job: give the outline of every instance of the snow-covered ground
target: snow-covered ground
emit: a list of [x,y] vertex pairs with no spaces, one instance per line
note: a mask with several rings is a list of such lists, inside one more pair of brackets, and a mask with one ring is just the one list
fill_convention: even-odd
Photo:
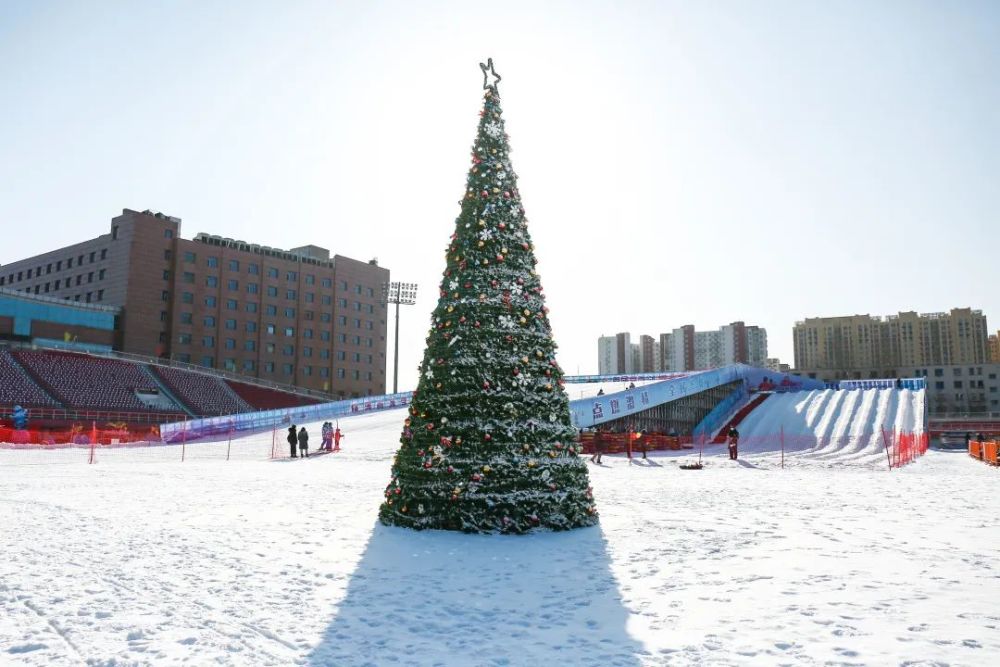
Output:
[[771,395],[748,415],[738,427],[740,434],[740,456],[759,466],[780,466],[782,439],[785,451],[785,465],[828,466],[834,468],[849,466],[887,467],[884,432],[890,441],[894,432],[924,432],[924,411],[925,391],[886,389],[854,390],[814,390]]
[[211,664],[234,665],[541,665],[1000,664],[1000,526],[994,511],[1000,472],[959,453],[933,452],[902,470],[801,464],[785,470],[755,467],[754,455],[733,463],[712,448],[702,471],[681,471],[676,464],[691,453],[631,462],[616,456],[590,469],[602,519],[599,527],[558,534],[485,536],[389,529],[375,522],[404,413],[397,411],[341,420],[345,451],[311,460],[269,460],[272,434],[235,440],[225,461],[227,442],[188,445],[181,463],[179,446],[98,451],[98,464],[87,465],[84,450],[0,453],[0,664],[55,665]]

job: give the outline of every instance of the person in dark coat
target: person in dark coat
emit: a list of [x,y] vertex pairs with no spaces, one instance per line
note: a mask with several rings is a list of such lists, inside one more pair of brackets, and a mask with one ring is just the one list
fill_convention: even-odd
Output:
[[594,452],[590,460],[599,465],[601,464],[601,459],[606,447],[602,432],[598,430],[595,431],[593,440]]
[[297,438],[300,454],[304,458],[308,458],[308,440],[309,436],[304,426],[299,430]]
[[296,431],[296,427],[294,424],[289,427],[288,431],[287,440],[290,446],[290,454],[291,458],[297,458],[296,450],[298,442]]
[[739,433],[735,426],[732,426],[727,433],[728,439],[729,456],[731,460],[738,460],[738,443]]

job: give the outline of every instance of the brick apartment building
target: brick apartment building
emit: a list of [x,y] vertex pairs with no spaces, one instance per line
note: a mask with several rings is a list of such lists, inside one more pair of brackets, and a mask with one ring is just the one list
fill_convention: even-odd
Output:
[[181,219],[159,213],[126,210],[112,221],[109,234],[0,266],[0,287],[72,301],[119,307],[115,348],[125,352],[173,359],[343,396],[385,393],[387,310],[380,300],[390,272],[373,261],[365,262],[337,255],[315,245],[284,250],[201,233],[190,240],[180,238]]

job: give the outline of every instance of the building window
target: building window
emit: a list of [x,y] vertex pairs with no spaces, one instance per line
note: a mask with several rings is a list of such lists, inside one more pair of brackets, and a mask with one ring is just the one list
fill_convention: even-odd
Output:
[[229,330],[235,330],[237,327],[237,321],[234,319],[227,319],[225,322],[225,328]]
[[329,349],[324,348],[320,350],[320,357],[323,359],[328,359],[329,357]]
[[258,309],[257,303],[251,302],[246,304],[245,311],[248,313],[256,313]]
[[295,316],[295,309],[293,308],[285,308],[284,312],[285,316],[286,317],[290,318],[294,318]]
[[213,316],[205,316],[203,319],[203,325],[206,327],[214,328],[216,324],[215,317]]
[[101,289],[97,291],[97,300],[99,301],[103,301],[104,295],[104,291],[105,290]]
[[227,289],[230,291],[239,291],[239,285],[237,280],[227,280]]
[[218,257],[211,256],[207,258],[207,264],[208,268],[218,268]]
[[307,339],[312,339],[313,337],[313,330],[308,328],[303,330],[303,337]]
[[164,232],[164,237],[170,239],[172,239],[174,235],[172,229],[165,229]]
[[321,331],[321,340],[325,341],[329,341],[330,339],[330,332],[328,331]]
[[100,253],[100,258],[101,260],[105,260],[107,256],[107,249],[102,249]]
[[302,355],[305,357],[311,357],[312,355],[312,348],[310,347],[303,347],[302,351]]
[[269,354],[273,354],[275,351],[275,344],[273,343],[266,343],[265,346],[265,352]]
[[294,328],[290,327],[286,327],[284,330],[284,334],[286,337],[290,337],[294,336]]
[[170,295],[169,291],[165,290],[164,289],[161,293],[161,300],[165,302],[169,301]]
[[257,294],[258,292],[258,284],[256,283],[248,283],[247,286],[247,292],[250,294]]
[[245,351],[255,351],[256,347],[256,342],[252,339],[246,339],[244,346]]
[[228,267],[230,271],[239,271],[240,269],[239,261],[237,260],[230,260],[228,263]]
[[191,334],[187,333],[180,333],[178,336],[178,343],[186,345],[191,343]]
[[96,255],[96,251],[94,252],[89,253],[89,263],[91,263],[91,264],[95,262]]
[[305,277],[305,282],[307,285],[311,285],[315,284],[315,276],[311,274],[307,274]]
[[346,359],[346,352],[342,350],[338,350],[337,353],[337,357],[336,357],[338,361],[345,361]]
[[210,348],[215,346],[214,340],[214,336],[205,336],[202,340],[202,346]]
[[286,290],[286,299],[290,300],[294,300],[298,297],[297,296],[296,290]]
[[322,281],[322,287],[328,288],[332,287],[332,279],[328,278],[323,278]]
[[266,333],[271,335],[275,334],[276,329],[274,324],[267,324],[266,327]]
[[962,381],[954,381],[953,385],[955,389],[962,389],[963,385]]
[[169,261],[172,257],[172,252],[169,248],[164,251],[164,259]]
[[293,271],[289,271],[288,273],[287,271],[286,277],[287,281],[291,282],[295,282],[297,279],[297,273]]
[[277,307],[273,305],[266,305],[265,310],[266,314],[270,316],[276,316],[277,312]]
[[286,345],[284,346],[283,347],[283,355],[286,356],[294,356],[294,346],[292,345]]
[[196,254],[192,252],[184,252],[183,257],[183,261],[186,263],[196,263]]
[[218,278],[214,276],[206,276],[206,286],[212,288],[216,288],[218,285]]
[[248,263],[248,275],[259,275],[260,269],[259,265],[255,263]]
[[[338,316],[338,325],[345,326],[347,325],[347,320],[346,316],[340,315],[342,316]],[[323,313],[323,321],[329,321],[329,316],[327,313]]]
[[272,362],[265,362],[264,366],[265,370],[265,372],[272,373],[274,372],[274,363]]
[[305,294],[305,301],[308,303],[313,303],[315,299],[315,294],[311,292]]
[[291,364],[286,364],[288,363],[282,365],[284,375],[292,375],[293,373],[293,365]]
[[194,273],[190,272],[184,272],[181,280],[185,283],[192,284],[194,283],[195,279]]
[[267,268],[267,277],[272,278],[278,278],[279,276],[279,272],[277,268]]
[[182,297],[181,299],[183,303],[189,304],[193,303],[193,293],[187,292],[182,292]]
[[233,299],[227,299],[226,306],[227,310],[238,310],[238,302]]
[[60,260],[59,259],[56,263],[56,270],[57,272],[61,270],[62,268],[62,261]]
[[192,324],[193,318],[192,313],[188,312],[181,312],[180,315],[180,322],[183,324]]
[[204,302],[206,307],[215,308],[217,304],[217,299],[213,296],[205,296]]
[[94,279],[94,272],[88,272],[88,277],[87,281],[88,283],[92,283]]
[[210,355],[206,355],[202,357],[201,365],[207,367],[214,367],[214,357]]
[[312,366],[305,366],[303,369],[303,374],[306,376],[311,376],[312,374]]
[[236,348],[236,343],[235,339],[230,338],[226,338],[225,341],[225,349],[232,350]]
[[50,263],[48,263],[46,269],[46,274],[51,274],[52,270],[52,264]]
[[277,288],[273,286],[269,286],[267,289],[267,295],[270,297],[277,297],[278,292]]
[[255,360],[243,360],[243,367],[244,371],[255,371]]
[[320,373],[321,377],[326,378],[329,376],[329,368],[324,367],[320,369]]
[[250,332],[256,332],[257,330],[257,326],[256,322],[251,322],[249,321],[245,323],[245,331]]
[[941,368],[935,368],[934,371],[934,376],[937,377],[942,377],[944,373],[943,369]]
[[[323,305],[332,305],[332,297],[328,295],[324,295],[322,298]],[[345,308],[347,304],[346,299],[341,299],[342,304]]]

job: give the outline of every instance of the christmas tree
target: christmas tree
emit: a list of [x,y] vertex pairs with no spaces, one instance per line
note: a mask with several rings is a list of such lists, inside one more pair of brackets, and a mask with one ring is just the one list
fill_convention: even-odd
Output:
[[580,457],[553,340],[524,211],[509,158],[509,148],[496,84],[499,80],[491,60],[483,68],[485,95],[464,198],[447,250],[447,260],[417,385],[379,514],[386,525],[482,532],[523,533],[537,528],[563,530],[596,524],[597,518],[586,465]]

